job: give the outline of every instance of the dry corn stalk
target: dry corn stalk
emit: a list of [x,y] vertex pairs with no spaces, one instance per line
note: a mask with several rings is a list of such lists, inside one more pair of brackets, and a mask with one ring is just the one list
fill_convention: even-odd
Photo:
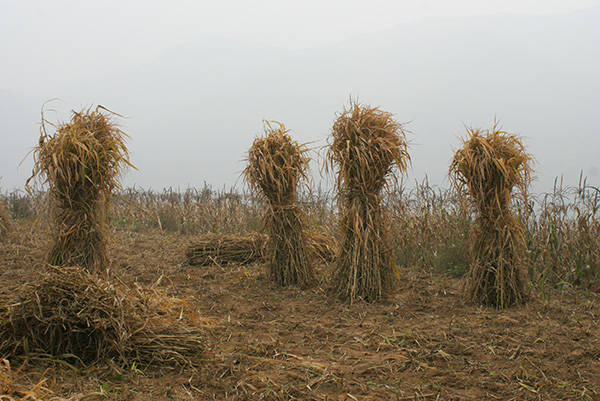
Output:
[[0,199],[0,241],[6,238],[12,227],[11,217],[5,202]]
[[0,307],[0,353],[10,357],[32,353],[41,353],[86,364],[90,364],[110,359],[125,367],[135,364],[143,366],[160,364],[184,366],[197,362],[203,348],[202,333],[207,324],[184,299],[173,298],[154,288],[146,289],[138,286],[131,288],[117,282],[110,282],[96,273],[90,273],[79,267],[58,267],[48,266],[37,282],[25,284],[3,301]]
[[272,279],[281,286],[293,285],[307,286],[314,282],[314,275],[308,252],[305,232],[306,222],[305,216],[297,201],[297,191],[301,181],[307,179],[308,158],[305,147],[292,140],[283,124],[276,122],[265,122],[265,136],[255,139],[248,153],[248,164],[244,172],[245,179],[253,190],[265,198],[268,206],[264,218],[265,229],[269,239],[267,244],[268,264]]
[[397,172],[404,173],[410,160],[407,150],[406,136],[401,125],[394,121],[391,114],[378,109],[351,103],[350,107],[339,116],[333,125],[332,134],[333,139],[328,155],[329,167],[338,170],[337,186],[341,226],[341,236],[336,263],[336,270],[334,278],[334,290],[339,296],[352,302],[359,298],[369,302],[378,300],[393,288],[395,279],[394,266],[388,229],[389,219],[382,205],[382,191],[388,187],[388,180],[395,178]]
[[32,176],[27,182],[38,176],[43,183],[48,183],[50,204],[53,217],[54,242],[48,254],[48,262],[52,265],[60,266],[77,265],[93,270],[99,270],[105,266],[107,258],[107,212],[113,190],[119,187],[119,177],[123,167],[130,164],[125,143],[125,135],[111,120],[109,114],[101,112],[102,107],[98,106],[94,111],[90,110],[72,113],[71,121],[59,126],[54,136],[48,136],[43,125],[42,135],[34,153],[34,167]]
[[521,195],[526,194],[527,186],[530,180],[531,158],[526,152],[520,138],[501,130],[495,124],[491,130],[468,129],[468,136],[463,142],[463,147],[456,152],[450,167],[450,177],[459,191],[468,193],[470,202],[478,213],[471,243],[472,261],[465,285],[466,297],[472,302],[504,308],[524,301],[526,294],[523,260],[524,256],[524,232],[522,227],[512,214],[511,196],[513,188],[517,187]]
[[[266,248],[268,241],[268,236],[260,233],[250,233],[245,235],[209,233],[196,238],[186,251],[186,256],[189,264],[202,266],[213,265],[250,264],[256,262],[260,263],[266,261]],[[335,240],[332,236],[322,233],[311,231],[306,233],[308,250],[311,256],[325,263],[334,261],[337,245]]]

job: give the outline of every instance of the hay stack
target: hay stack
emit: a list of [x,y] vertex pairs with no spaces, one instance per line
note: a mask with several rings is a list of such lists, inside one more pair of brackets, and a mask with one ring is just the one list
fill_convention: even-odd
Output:
[[[209,233],[199,237],[186,249],[187,264],[198,266],[218,265],[222,266],[231,265],[250,264],[256,262],[260,263],[265,262],[266,248],[268,241],[268,236],[260,233],[251,233],[246,235]],[[334,238],[327,234],[311,231],[307,231],[306,237],[309,254],[324,263],[329,263],[334,260],[337,246]]]
[[0,200],[0,241],[5,239],[12,228],[12,224],[10,214],[8,208],[6,204],[3,200]]
[[305,217],[297,202],[297,190],[301,180],[307,179],[306,172],[309,160],[304,147],[291,139],[283,124],[278,123],[274,128],[269,122],[265,122],[265,136],[255,139],[248,153],[248,164],[243,173],[252,190],[264,197],[268,205],[264,218],[265,229],[269,239],[266,247],[268,264],[272,279],[281,286],[293,285],[306,286],[314,282],[314,276],[308,253],[305,231],[306,224]]
[[525,194],[527,185],[530,179],[530,167],[531,157],[526,153],[520,138],[500,130],[495,126],[487,131],[468,129],[468,137],[463,142],[463,148],[456,152],[450,167],[450,177],[459,191],[468,193],[470,201],[478,213],[476,224],[472,237],[472,260],[465,287],[467,298],[472,302],[504,308],[524,301],[526,293],[524,273],[523,269],[524,243],[523,229],[512,214],[511,194],[513,187],[519,188],[521,194]]
[[147,290],[139,287],[131,289],[121,285],[114,285],[95,274],[78,267],[49,267],[35,284],[23,285],[0,305],[0,355],[11,358],[15,356],[32,353],[48,354],[60,358],[73,359],[86,365],[110,359],[124,366],[145,366],[158,364],[181,365],[191,364],[202,350],[200,321],[183,300],[168,297],[158,290]]
[[353,301],[360,298],[370,302],[381,298],[393,287],[395,275],[388,228],[390,223],[381,203],[382,189],[387,188],[388,180],[395,177],[394,165],[401,172],[405,171],[410,158],[407,152],[407,144],[402,126],[393,120],[391,113],[353,103],[335,121],[332,131],[333,140],[328,155],[329,167],[337,169],[338,175],[336,184],[340,211],[341,237],[337,258],[334,280],[334,290],[340,297]]
[[131,166],[125,144],[125,135],[111,120],[109,115],[101,112],[101,105],[93,111],[73,112],[71,121],[58,127],[56,134],[50,137],[43,131],[34,153],[35,161],[32,177],[40,177],[43,183],[49,183],[49,196],[53,218],[54,242],[48,256],[48,263],[58,266],[78,265],[93,271],[105,266],[107,258],[107,212],[112,191],[119,186],[119,176],[124,165]]

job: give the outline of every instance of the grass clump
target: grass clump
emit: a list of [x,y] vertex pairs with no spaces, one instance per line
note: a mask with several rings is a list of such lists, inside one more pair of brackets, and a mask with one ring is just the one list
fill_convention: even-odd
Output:
[[0,304],[0,356],[12,358],[21,355],[42,354],[87,365],[103,361],[112,360],[123,367],[159,365],[188,365],[193,363],[203,348],[201,339],[202,331],[199,319],[184,300],[169,297],[159,290],[139,287],[130,288],[122,284],[114,284],[96,274],[77,267],[61,267],[49,266],[36,283],[23,285]]
[[5,239],[12,228],[12,223],[8,207],[4,201],[0,199],[0,241]]
[[39,177],[43,183],[49,184],[50,207],[53,217],[54,241],[48,255],[48,264],[59,266],[79,265],[92,271],[105,267],[107,259],[107,214],[113,190],[119,187],[119,179],[122,168],[126,165],[131,166],[125,142],[126,135],[113,122],[104,108],[99,105],[96,109],[72,113],[71,121],[58,127],[55,134],[51,136],[47,135],[44,124],[38,146],[34,149],[34,167],[31,179]]
[[383,297],[394,285],[395,277],[389,230],[390,224],[389,218],[382,205],[382,191],[388,187],[388,180],[395,178],[396,171],[404,172],[410,160],[407,150],[406,136],[401,124],[394,121],[391,114],[377,109],[353,103],[335,121],[332,131],[332,141],[328,155],[329,166],[337,170],[338,174],[336,183],[340,211],[341,237],[336,263],[336,269],[334,279],[334,291],[341,297],[353,301],[360,298],[366,301],[376,301]]
[[525,301],[526,296],[524,265],[525,244],[524,239],[524,229],[513,215],[511,198],[514,186],[518,188],[521,195],[525,195],[530,178],[531,166],[531,158],[525,151],[523,143],[519,137],[500,130],[495,124],[491,130],[468,129],[468,136],[463,141],[463,147],[456,152],[450,167],[450,176],[457,189],[468,194],[468,199],[477,212],[471,243],[472,260],[466,279],[466,298],[472,302],[503,308]]
[[244,172],[244,177],[252,189],[266,200],[267,208],[264,218],[264,224],[268,240],[266,248],[268,265],[272,279],[281,286],[298,285],[303,287],[312,284],[315,278],[308,251],[306,233],[306,218],[297,201],[297,190],[301,181],[307,179],[307,170],[309,159],[306,154],[306,148],[292,140],[283,124],[265,122],[265,135],[254,140],[248,154],[248,164]]

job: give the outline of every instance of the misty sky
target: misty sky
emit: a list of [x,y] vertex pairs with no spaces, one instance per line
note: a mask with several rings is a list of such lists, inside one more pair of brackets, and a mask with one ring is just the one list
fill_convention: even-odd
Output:
[[[537,191],[549,190],[555,176],[564,174],[567,183],[576,184],[581,169],[593,185],[600,185],[600,23],[600,1],[583,0],[425,1],[232,1],[10,1],[0,0],[0,189],[5,190],[22,187],[31,170],[31,157],[25,157],[39,137],[40,108],[47,99],[60,98],[47,106],[46,119],[66,121],[70,110],[101,104],[127,117],[119,122],[131,137],[129,143],[135,170],[124,175],[125,184],[152,188],[200,186],[205,182],[217,187],[238,184],[244,156],[254,137],[262,132],[262,118],[283,121],[298,141],[311,143],[316,149],[325,145],[335,116],[351,97],[393,113],[398,122],[408,122],[413,163],[408,180],[422,179],[427,173],[431,183],[447,186],[446,171],[453,152],[459,146],[465,125],[488,127],[496,116],[504,129],[521,135],[536,160]],[[318,177],[321,156],[315,153],[314,174]]]

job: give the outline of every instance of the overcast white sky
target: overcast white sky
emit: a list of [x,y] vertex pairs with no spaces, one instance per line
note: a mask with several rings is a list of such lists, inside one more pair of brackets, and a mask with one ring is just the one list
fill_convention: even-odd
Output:
[[564,13],[599,4],[597,0],[400,0],[311,0],[293,1],[271,0],[167,1],[139,0],[104,0],[100,1],[62,0],[43,1],[19,0],[2,0],[0,18],[0,50],[3,55],[2,78],[8,80],[0,86],[13,90],[33,90],[38,87],[41,79],[64,80],[83,77],[100,68],[117,68],[120,62],[128,63],[146,60],[168,48],[206,38],[233,39],[286,48],[301,48],[321,46],[365,34],[393,28],[402,22],[433,17],[442,18],[509,13],[514,14],[543,14]]
[[[18,164],[36,140],[40,105],[49,98],[61,97],[59,119],[70,109],[100,103],[130,117],[123,124],[132,135],[131,149],[140,171],[127,175],[126,183],[153,187],[199,185],[206,181],[216,186],[234,184],[241,169],[241,160],[253,136],[260,133],[260,118],[283,119],[300,140],[319,140],[327,135],[336,111],[340,111],[349,94],[392,111],[400,121],[412,121],[415,179],[427,173],[442,185],[452,148],[463,131],[461,124],[483,124],[498,114],[507,129],[517,131],[533,142],[543,182],[551,182],[550,176],[564,172],[571,180],[581,168],[598,182],[600,163],[596,160],[600,145],[594,115],[600,105],[598,72],[599,30],[584,18],[588,9],[598,14],[599,0],[531,0],[385,1],[381,0],[225,1],[54,1],[0,0],[0,136],[5,147],[0,147],[0,188],[19,188],[31,167],[29,158],[17,169]],[[522,66],[532,77],[520,77],[523,103],[518,105],[510,96],[488,104],[483,96],[473,108],[440,108],[436,105],[453,98],[441,85],[430,89],[431,83],[457,79],[448,86],[465,89],[470,95],[490,89],[485,82],[474,82],[461,64],[430,65],[438,60],[420,50],[440,44],[439,54],[449,53],[445,61],[480,55],[485,45],[469,39],[470,25],[481,21],[484,27],[474,27],[472,35],[492,35],[490,55],[506,53],[509,57],[500,61],[512,72],[498,80],[510,84],[529,48],[548,58],[548,68],[556,74],[542,75],[544,60],[529,59],[536,67]],[[394,95],[386,85],[385,69],[369,67],[368,59],[357,61],[362,67],[346,72],[348,64],[327,59],[332,53],[352,57],[354,47],[363,53],[371,41],[389,54],[396,66],[407,60],[413,75],[395,83]],[[488,21],[514,21],[519,27],[505,26],[500,34],[485,27]],[[454,47],[451,53],[443,42],[448,35],[465,38],[465,48]],[[561,30],[557,37],[561,47],[554,48],[554,40],[543,43],[543,37],[556,23]],[[551,86],[563,103],[544,103]],[[281,60],[289,71],[295,65],[298,71],[288,76],[273,66]],[[218,116],[220,122],[198,119],[201,113]],[[570,121],[581,137],[563,132]],[[322,60],[328,79],[321,76],[317,67]],[[513,52],[503,49],[516,43],[523,47]],[[260,93],[262,87],[277,85],[279,89]],[[537,110],[532,109],[537,97],[545,97]],[[313,111],[314,117],[297,111],[304,109]],[[469,102],[457,94],[455,102]],[[565,51],[572,52],[567,59],[560,58]],[[577,35],[582,20],[586,28]],[[394,99],[413,97],[415,102]],[[446,68],[461,68],[454,74]],[[248,94],[246,104],[238,99]],[[543,140],[557,141],[554,147]],[[311,97],[301,91],[310,88]],[[553,168],[554,160],[564,159]],[[560,134],[566,140],[559,146]]]

